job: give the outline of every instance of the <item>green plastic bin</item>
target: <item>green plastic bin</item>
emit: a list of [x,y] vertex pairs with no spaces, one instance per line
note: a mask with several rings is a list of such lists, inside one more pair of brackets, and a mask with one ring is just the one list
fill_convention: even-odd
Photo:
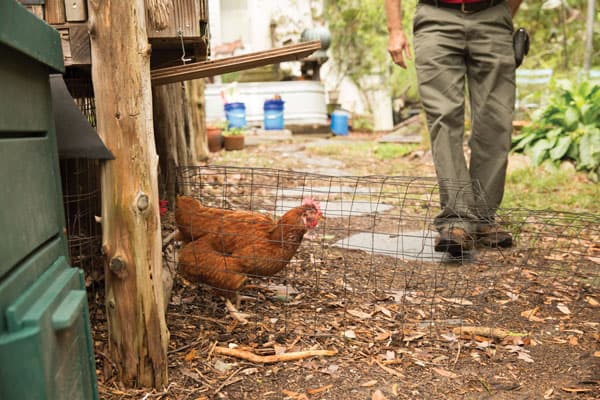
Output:
[[49,73],[65,72],[59,33],[13,0],[0,0],[0,400],[57,399],[97,399],[96,375],[87,301],[82,271],[69,266],[64,224],[58,157],[51,101]]

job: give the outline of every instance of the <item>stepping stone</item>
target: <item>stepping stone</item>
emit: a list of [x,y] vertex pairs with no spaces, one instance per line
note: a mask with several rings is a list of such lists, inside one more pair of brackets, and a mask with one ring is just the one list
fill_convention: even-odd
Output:
[[[342,200],[338,201],[320,201],[321,208],[326,218],[339,218],[353,216],[367,215],[379,212],[384,212],[394,208],[392,205],[372,203],[363,201],[359,202],[353,202],[350,200]],[[299,200],[287,200],[283,199],[279,201],[278,200],[275,212],[278,216],[282,215],[289,210],[299,205]]]
[[451,258],[445,253],[434,251],[434,239],[436,232],[422,230],[418,231],[405,232],[400,235],[394,235],[366,232],[361,232],[340,240],[332,246],[345,249],[355,249],[407,260],[416,260],[428,262],[454,262],[458,261]]
[[288,189],[277,190],[274,194],[278,197],[297,199],[301,199],[305,197],[313,197],[318,200],[326,198],[333,195],[348,193],[352,194],[354,193],[365,194],[378,193],[378,191],[363,187],[359,188],[348,186],[322,186],[318,187],[303,187]]

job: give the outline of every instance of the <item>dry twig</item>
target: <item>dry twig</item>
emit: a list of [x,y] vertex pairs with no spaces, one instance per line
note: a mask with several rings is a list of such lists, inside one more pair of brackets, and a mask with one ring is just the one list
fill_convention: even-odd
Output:
[[255,363],[261,363],[263,364],[290,361],[294,361],[315,356],[332,356],[337,354],[337,350],[311,350],[278,354],[266,356],[260,356],[248,351],[237,349],[233,349],[217,346],[213,349],[215,353],[229,356],[241,359]]
[[488,337],[494,339],[501,340],[509,336],[529,336],[525,333],[519,333],[513,332],[500,328],[496,328],[480,326],[461,326],[453,329],[453,333],[457,335],[466,334],[473,336],[479,336]]

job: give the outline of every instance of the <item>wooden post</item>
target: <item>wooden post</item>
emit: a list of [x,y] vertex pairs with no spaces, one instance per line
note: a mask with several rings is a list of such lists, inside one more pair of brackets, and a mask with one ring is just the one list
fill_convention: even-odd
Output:
[[120,380],[127,386],[137,386],[161,388],[167,384],[167,353],[168,335],[163,308],[161,243],[157,177],[158,158],[156,153],[153,133],[150,72],[150,47],[147,41],[144,0],[116,1],[90,0],[90,32],[92,59],[92,77],[96,101],[97,131],[117,160],[105,162],[102,172],[102,209],[103,251],[107,260],[105,272],[106,286],[106,303],[110,357],[117,366]]
[[186,82],[186,91],[190,109],[190,120],[191,124],[190,131],[192,142],[195,148],[196,161],[206,161],[209,155],[206,131],[206,117],[204,91],[205,89],[205,83],[203,79],[198,79]]
[[176,193],[188,194],[189,188],[176,188],[176,171],[179,166],[195,165],[196,156],[193,135],[193,123],[190,119],[193,113],[190,109],[190,102],[187,98],[185,90],[182,83],[176,83],[154,87],[153,92],[154,125],[161,172],[159,182],[161,195],[168,200],[170,205],[174,205]]

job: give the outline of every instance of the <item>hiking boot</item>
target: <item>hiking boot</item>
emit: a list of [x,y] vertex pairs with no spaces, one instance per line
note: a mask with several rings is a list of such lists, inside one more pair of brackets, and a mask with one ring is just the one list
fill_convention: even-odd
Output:
[[458,257],[462,256],[464,252],[471,250],[473,247],[473,240],[469,234],[462,228],[451,228],[447,229],[442,229],[439,234],[435,239],[434,250],[438,252],[447,252],[453,257]]
[[494,248],[499,247],[504,248],[508,248],[512,246],[513,242],[511,234],[509,232],[502,229],[496,224],[490,225],[478,225],[476,232],[476,238],[478,242],[484,246]]

